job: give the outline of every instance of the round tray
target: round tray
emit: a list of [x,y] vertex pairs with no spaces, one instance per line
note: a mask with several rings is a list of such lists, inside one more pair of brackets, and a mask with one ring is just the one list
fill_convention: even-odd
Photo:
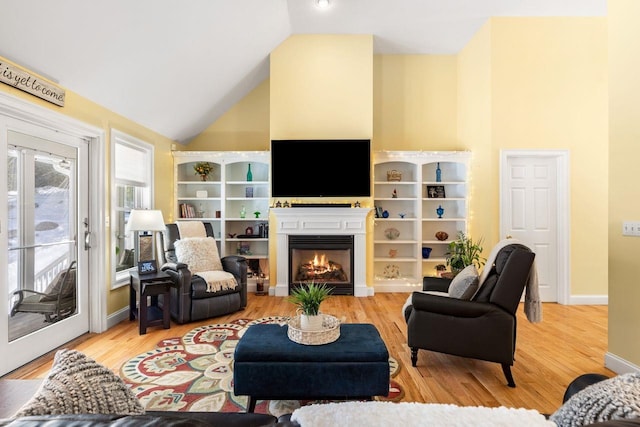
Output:
[[340,335],[340,322],[336,317],[325,314],[320,314],[323,318],[323,329],[319,330],[309,331],[300,329],[300,315],[291,318],[288,323],[288,335],[289,339],[297,343],[307,345],[321,345],[330,343],[336,341]]

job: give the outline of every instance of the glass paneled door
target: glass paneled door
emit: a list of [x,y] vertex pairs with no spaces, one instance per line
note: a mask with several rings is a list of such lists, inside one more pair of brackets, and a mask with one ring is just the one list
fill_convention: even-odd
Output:
[[9,370],[14,369],[88,331],[87,253],[91,242],[88,233],[87,177],[88,147],[85,140],[8,119],[3,134],[6,174],[2,179],[8,200],[3,234],[7,250],[2,260],[3,282],[8,299],[5,305],[8,320],[6,330],[2,332],[2,347],[6,347],[7,366],[0,366],[0,375]]

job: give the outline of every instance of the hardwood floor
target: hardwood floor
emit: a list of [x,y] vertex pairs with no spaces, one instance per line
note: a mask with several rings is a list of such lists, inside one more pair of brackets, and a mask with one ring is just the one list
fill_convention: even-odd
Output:
[[[518,310],[518,329],[516,361],[512,369],[517,388],[508,388],[499,364],[419,350],[417,367],[411,366],[409,349],[406,344],[406,325],[400,311],[407,297],[407,293],[379,293],[372,297],[333,296],[322,304],[322,312],[345,318],[346,322],[372,323],[377,326],[390,352],[401,364],[400,372],[395,379],[404,389],[403,401],[449,403],[461,405],[505,406],[535,409],[543,413],[551,413],[560,406],[566,386],[578,375],[590,372],[614,376],[614,372],[604,368],[604,357],[607,347],[607,320],[608,310],[606,306],[566,306],[549,303],[543,304],[543,322],[536,324],[528,323],[521,306]],[[124,321],[102,334],[86,334],[63,347],[78,349],[116,372],[125,361],[134,356],[151,349],[163,338],[180,336],[197,326],[213,323],[221,323],[240,318],[254,319],[272,315],[295,315],[294,306],[283,297],[257,296],[251,294],[245,310],[226,316],[184,325],[172,324],[171,329],[150,328],[146,335],[138,335],[137,322]],[[54,351],[14,371],[2,378],[44,378],[49,371]]]

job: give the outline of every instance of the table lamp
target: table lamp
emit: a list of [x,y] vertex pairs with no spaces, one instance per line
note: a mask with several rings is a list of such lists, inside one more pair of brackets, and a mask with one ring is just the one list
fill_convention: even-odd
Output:
[[[162,231],[166,228],[161,210],[136,209],[132,209],[126,227],[126,232],[134,231],[145,233],[138,236],[139,246],[138,261],[150,260],[154,259],[154,237],[156,231]],[[149,231],[153,232],[153,234],[145,234]]]

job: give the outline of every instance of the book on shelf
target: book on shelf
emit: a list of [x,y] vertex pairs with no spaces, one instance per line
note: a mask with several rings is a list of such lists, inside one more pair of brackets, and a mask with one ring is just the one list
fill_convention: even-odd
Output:
[[180,204],[180,214],[181,218],[196,218],[196,214],[195,209],[191,204],[183,203],[184,204]]

